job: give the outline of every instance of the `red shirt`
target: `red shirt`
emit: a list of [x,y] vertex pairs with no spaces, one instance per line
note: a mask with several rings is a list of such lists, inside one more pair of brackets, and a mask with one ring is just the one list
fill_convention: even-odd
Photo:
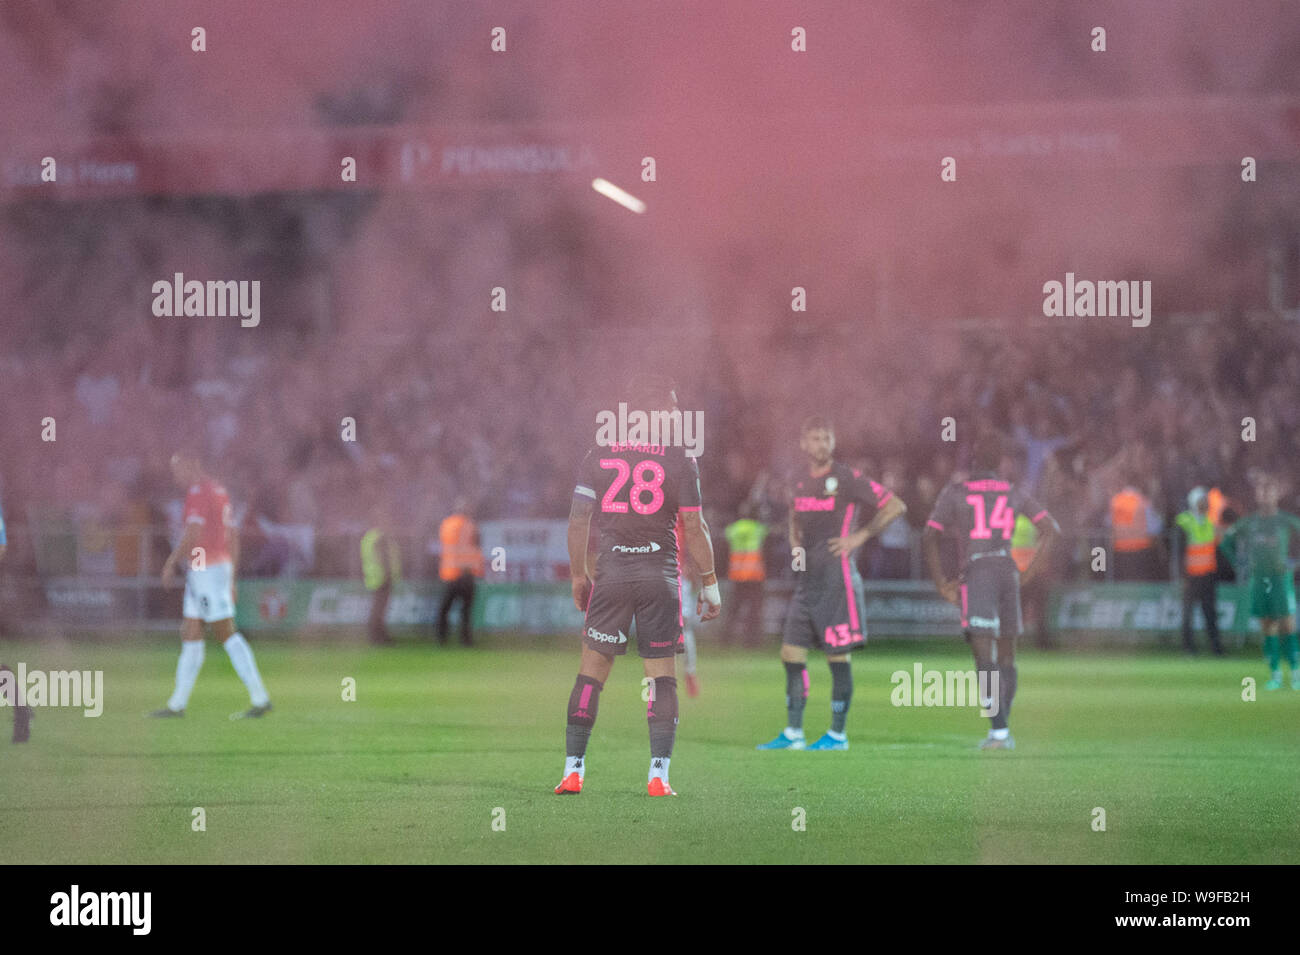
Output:
[[[225,487],[209,478],[205,478],[190,487],[186,498],[183,515],[185,524],[198,524],[200,531],[197,546],[203,548],[205,564],[210,565],[231,561],[231,555],[227,547],[225,527],[233,525],[232,510]],[[187,554],[182,557],[188,561],[192,556]]]

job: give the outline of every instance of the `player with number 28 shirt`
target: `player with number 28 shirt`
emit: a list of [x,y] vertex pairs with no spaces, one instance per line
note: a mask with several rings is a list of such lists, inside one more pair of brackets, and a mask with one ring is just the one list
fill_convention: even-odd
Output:
[[[646,677],[651,763],[647,786],[650,796],[676,795],[668,784],[668,768],[679,720],[674,657],[684,649],[679,555],[678,518],[692,564],[702,571],[703,584],[696,610],[704,621],[718,616],[721,604],[708,529],[702,515],[698,468],[681,446],[628,443],[592,447],[581,465],[572,498],[568,539],[575,606],[584,612],[581,665],[567,708],[565,770],[556,794],[576,794],[582,791],[587,745],[595,722],[600,692],[616,657],[626,653],[633,622]],[[628,402],[633,408],[655,411],[676,409],[676,394],[668,380],[649,377],[634,383]],[[599,534],[596,568],[588,566],[587,548],[593,515]]]

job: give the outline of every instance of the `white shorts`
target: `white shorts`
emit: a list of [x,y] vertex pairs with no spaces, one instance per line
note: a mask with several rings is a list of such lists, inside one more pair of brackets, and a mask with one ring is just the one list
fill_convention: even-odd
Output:
[[230,563],[219,563],[201,570],[189,569],[186,577],[183,600],[183,617],[187,619],[200,619],[207,623],[234,618],[234,608],[231,591],[232,579],[232,567]]

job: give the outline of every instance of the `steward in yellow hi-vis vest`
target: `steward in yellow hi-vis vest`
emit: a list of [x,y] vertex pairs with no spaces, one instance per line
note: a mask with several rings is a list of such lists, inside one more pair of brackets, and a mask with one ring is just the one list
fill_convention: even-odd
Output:
[[1018,569],[1023,574],[1032,560],[1037,548],[1038,532],[1032,521],[1028,515],[1021,513],[1016,515],[1010,549],[1010,554]]
[[439,534],[441,548],[440,577],[444,584],[444,592],[438,616],[438,641],[445,644],[447,640],[449,612],[454,601],[461,604],[461,643],[466,646],[472,645],[471,619],[476,586],[475,578],[484,575],[483,557],[479,544],[477,528],[469,513],[469,503],[462,497],[454,503],[452,515],[442,521]]
[[400,554],[395,541],[379,527],[373,527],[364,534],[361,540],[361,554],[364,582],[367,589],[372,591],[399,581],[401,576],[401,567]]
[[1209,514],[1210,506],[1209,495],[1205,487],[1196,487],[1188,495],[1189,510],[1180,513],[1175,521],[1183,539],[1183,561],[1184,581],[1182,635],[1185,651],[1195,653],[1192,631],[1192,622],[1195,606],[1200,606],[1206,622],[1206,629],[1213,652],[1217,655],[1224,653],[1219,638],[1216,595],[1218,530]]
[[750,647],[762,644],[765,569],[763,547],[769,531],[767,526],[753,517],[753,505],[747,501],[740,509],[740,517],[724,529],[730,552],[728,570],[731,592],[728,598],[728,610],[723,623],[722,639],[726,644],[742,641]]
[[762,581],[766,578],[762,552],[763,544],[768,532],[767,527],[759,521],[742,517],[726,527],[725,533],[730,549],[728,579],[734,582]]
[[368,634],[371,642],[380,646],[394,643],[386,628],[385,617],[392,591],[401,576],[401,566],[399,548],[389,529],[390,525],[386,509],[382,505],[376,508],[375,525],[363,535],[360,545],[362,568],[365,587],[372,592],[372,603],[368,623]]

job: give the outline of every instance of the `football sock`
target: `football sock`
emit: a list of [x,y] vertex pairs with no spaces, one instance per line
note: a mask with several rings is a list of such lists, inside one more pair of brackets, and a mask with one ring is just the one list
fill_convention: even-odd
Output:
[[994,707],[1001,707],[1000,688],[1000,672],[996,670],[988,671],[981,671],[977,669],[976,673],[981,716],[989,717]]
[[1300,637],[1294,632],[1286,636],[1285,643],[1285,650],[1287,659],[1290,667],[1293,672],[1300,668]]
[[[603,684],[593,678],[579,674],[576,679],[567,708],[566,741],[566,776],[573,771],[583,772],[582,762],[597,715],[599,696]],[[570,768],[569,760],[578,760],[577,767]]]
[[806,664],[785,662],[787,682],[786,702],[788,714],[788,730],[802,732],[803,714],[809,691],[809,681]]
[[168,709],[178,712],[185,709],[204,660],[205,652],[205,640],[183,640],[177,666],[174,691],[166,704]]
[[678,720],[677,680],[673,677],[659,677],[654,679],[651,695],[647,705],[647,716],[653,776],[655,763],[662,760],[664,767],[662,778],[667,778],[667,762],[672,754]]
[[998,668],[999,680],[999,711],[993,718],[993,726],[1004,728],[1008,725],[1009,714],[1017,686],[1018,672],[1014,663],[999,664]]
[[832,700],[831,707],[832,713],[830,730],[837,734],[843,734],[853,691],[851,663],[847,661],[829,663],[832,681]]
[[669,770],[670,758],[666,757],[660,758],[651,758],[650,767],[647,782],[659,777],[667,783],[669,776]]
[[1278,635],[1268,635],[1264,637],[1264,651],[1270,671],[1274,673],[1278,672],[1280,668],[1280,641]]
[[16,743],[27,742],[30,737],[30,725],[32,714],[32,707],[25,705],[14,707],[12,742]]
[[991,729],[988,736],[993,739],[1004,740],[1009,737],[1009,728],[1005,727],[999,728]]
[[[991,708],[993,690],[997,683],[999,714],[990,717],[993,729],[1007,726],[1001,712],[1001,676],[993,662],[992,655],[993,638],[981,632],[972,632],[970,642],[977,670],[977,685],[982,696],[987,691],[990,695],[988,708]],[[992,676],[997,671],[998,677]]]
[[19,705],[19,688],[16,681],[16,675],[8,666],[0,665],[0,673],[8,673],[12,675],[0,681],[0,686],[4,686],[0,696],[4,701],[6,707],[13,709],[13,723],[12,742],[16,743],[27,742],[30,737],[30,722],[32,714],[32,708],[24,704]]
[[251,648],[241,633],[237,632],[225,641],[224,647],[237,674],[248,690],[252,705],[256,707],[265,706],[269,701],[269,697],[262,683]]
[[580,779],[585,779],[585,757],[581,756],[566,756],[564,773],[562,778],[566,778],[571,774],[575,772],[579,775]]

